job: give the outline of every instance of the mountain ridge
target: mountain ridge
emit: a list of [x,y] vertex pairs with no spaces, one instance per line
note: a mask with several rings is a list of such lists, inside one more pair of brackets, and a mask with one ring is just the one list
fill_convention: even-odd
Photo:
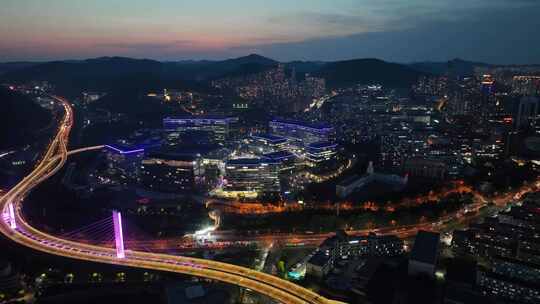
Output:
[[391,63],[375,58],[366,58],[362,59],[354,59],[329,63],[322,66],[314,75],[325,78],[330,87],[341,87],[356,84],[381,84],[386,86],[403,88],[408,87],[415,83],[420,76],[426,75],[426,73],[415,70],[405,65],[395,63]]
[[[164,62],[150,59],[142,59],[118,56],[108,56],[78,60],[64,60],[24,65],[9,69],[0,76],[0,80],[7,81],[23,82],[31,80],[48,80],[54,83],[62,90],[71,90],[73,94],[85,90],[109,91],[114,90],[153,90],[166,87],[182,89],[207,88],[210,80],[246,75],[263,71],[280,63],[273,59],[256,54],[244,56],[216,61],[206,60],[168,61]],[[287,68],[301,74],[306,73],[325,78],[330,87],[336,87],[359,83],[378,83],[389,86],[405,87],[411,85],[419,76],[444,74],[448,69],[449,62],[453,63],[461,73],[469,73],[473,66],[481,64],[458,59],[447,62],[419,62],[407,64],[389,62],[375,58],[354,59],[328,62],[318,61],[299,61],[283,62]]]

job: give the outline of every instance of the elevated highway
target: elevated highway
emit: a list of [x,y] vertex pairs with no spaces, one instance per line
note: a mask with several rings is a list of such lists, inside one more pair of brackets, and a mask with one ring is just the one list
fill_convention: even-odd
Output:
[[61,97],[52,96],[65,107],[65,114],[56,134],[42,157],[35,167],[33,171],[0,198],[0,209],[3,215],[0,221],[0,232],[10,239],[24,246],[43,252],[59,256],[89,261],[186,274],[220,281],[251,289],[282,303],[315,304],[340,303],[321,296],[310,290],[274,276],[243,267],[211,260],[135,251],[127,250],[124,258],[118,258],[113,248],[91,245],[64,239],[45,233],[31,226],[24,218],[21,206],[28,193],[42,182],[58,172],[64,165],[69,155],[101,149],[105,146],[97,146],[68,151],[67,146],[70,131],[73,125],[73,111],[68,101]]

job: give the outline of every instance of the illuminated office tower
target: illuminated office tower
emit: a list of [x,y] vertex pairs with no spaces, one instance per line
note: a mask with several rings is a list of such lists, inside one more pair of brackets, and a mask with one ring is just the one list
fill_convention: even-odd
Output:
[[514,76],[512,80],[512,92],[515,94],[527,96],[535,96],[540,95],[540,76],[535,76],[526,75],[522,76]]
[[227,140],[232,139],[235,135],[236,126],[238,122],[238,117],[213,116],[207,115],[209,116],[195,116],[171,118],[167,118],[163,119],[163,126],[165,131],[170,132],[187,133],[191,131],[203,131],[209,133],[215,142],[222,143]]
[[260,194],[266,192],[280,192],[280,186],[278,174],[279,172],[279,163],[270,159],[261,158],[259,159],[235,159],[227,161],[225,168],[225,176],[226,182],[224,186],[224,190],[229,192],[248,193],[253,193]]
[[260,155],[269,153],[273,153],[285,150],[288,141],[286,138],[279,136],[267,134],[253,134],[248,139],[249,145],[251,152],[257,155]]
[[524,96],[520,100],[517,113],[516,122],[516,128],[518,129],[522,128],[533,127],[535,123],[539,113],[538,108],[539,106],[538,101],[539,101],[537,97]]
[[313,166],[326,161],[331,160],[334,158],[337,152],[337,144],[332,143],[328,142],[318,142],[310,144],[306,147],[306,158],[309,164]]

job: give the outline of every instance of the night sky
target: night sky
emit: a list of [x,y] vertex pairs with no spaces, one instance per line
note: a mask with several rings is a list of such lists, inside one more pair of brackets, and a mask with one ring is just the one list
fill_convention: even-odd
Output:
[[0,61],[74,59],[113,55],[164,60],[205,59],[220,59],[256,53],[284,61],[295,60],[331,60],[372,57],[399,62],[450,60],[457,57],[470,60],[494,63],[540,63],[540,0],[296,0],[292,1],[270,0],[187,1],[181,0],[148,1],[144,0],[1,0],[0,5]]

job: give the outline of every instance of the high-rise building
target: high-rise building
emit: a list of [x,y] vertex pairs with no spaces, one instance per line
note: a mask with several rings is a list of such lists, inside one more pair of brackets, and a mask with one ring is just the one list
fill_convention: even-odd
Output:
[[537,97],[525,96],[520,99],[518,107],[516,119],[515,118],[516,124],[517,129],[533,127],[536,122],[539,113],[538,109],[539,105],[539,101]]
[[416,94],[437,97],[441,97],[445,96],[448,92],[448,78],[445,76],[428,77],[424,76],[420,77],[417,83],[414,87],[414,91]]
[[529,96],[536,96],[540,95],[540,76],[532,76],[527,75],[523,76],[514,76],[512,80],[512,93],[520,95]]
[[540,284],[537,282],[528,282],[518,278],[510,278],[500,274],[488,271],[478,271],[477,277],[478,285],[482,290],[483,294],[492,296],[498,299],[507,299],[515,303],[529,303],[531,304],[540,302]]
[[473,77],[466,77],[453,82],[449,88],[448,99],[448,112],[452,115],[480,115],[483,111],[483,105],[481,95],[481,84]]
[[495,82],[493,77],[492,76],[492,75],[487,74],[483,74],[481,80],[481,92],[486,95],[489,95],[493,93],[494,86]]
[[540,282],[540,265],[534,263],[518,260],[520,259],[498,256],[496,256],[491,258],[492,271],[501,275],[507,276],[511,278],[520,279],[524,281],[531,282]]
[[251,104],[263,106],[271,112],[275,113],[296,112],[304,109],[314,99],[322,97],[326,91],[326,84],[323,78],[314,77],[308,74],[300,82],[296,78],[296,70],[289,71],[283,64],[278,64],[272,67],[268,67],[257,73],[252,73],[248,75],[229,77],[212,81],[212,86],[219,89],[228,89],[236,92],[237,95]]
[[540,238],[538,232],[540,228],[540,222],[538,218],[540,204],[537,200],[539,196],[535,193],[525,196],[521,206],[514,206],[509,210],[501,212],[495,217],[488,217],[481,223],[471,224],[467,230],[454,230],[452,240],[452,248],[455,256],[482,257],[487,262],[477,269],[476,289],[484,295],[495,297],[503,301],[508,300],[523,303],[538,303],[540,299],[540,248]]
[[326,83],[324,78],[320,78],[311,76],[310,74],[305,74],[305,79],[301,85],[302,95],[314,98],[318,98],[323,96],[326,90]]

